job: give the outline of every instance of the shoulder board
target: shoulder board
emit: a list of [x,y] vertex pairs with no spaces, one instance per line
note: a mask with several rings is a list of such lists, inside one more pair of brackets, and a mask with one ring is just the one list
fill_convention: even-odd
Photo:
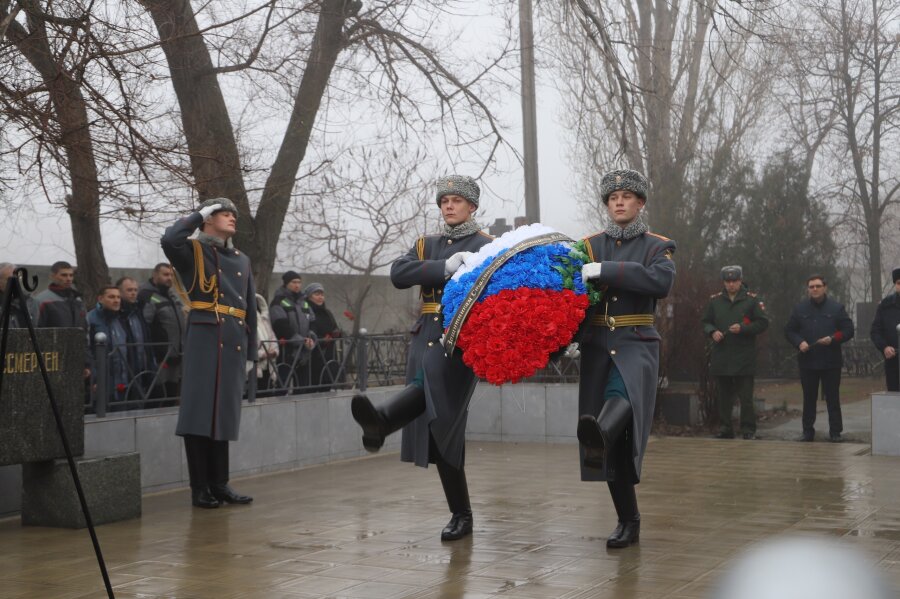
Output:
[[663,241],[670,241],[672,240],[664,236],[651,232],[648,231],[646,234],[650,236],[655,237]]
[[281,304],[283,307],[290,308],[294,305],[293,304],[290,300],[286,299],[282,299]]
[[600,236],[605,234],[605,231],[601,231],[589,235],[583,238],[583,241],[586,241],[592,238]]
[[710,296],[710,299],[713,299],[719,297],[723,295],[723,292],[719,292]]
[[747,294],[748,296],[753,298],[757,297],[757,293],[748,291]]
[[152,295],[150,298],[151,303],[162,303],[163,300],[156,296],[157,295]]
[[483,232],[485,231],[479,230],[477,233],[492,240],[495,239],[496,239],[493,235]]

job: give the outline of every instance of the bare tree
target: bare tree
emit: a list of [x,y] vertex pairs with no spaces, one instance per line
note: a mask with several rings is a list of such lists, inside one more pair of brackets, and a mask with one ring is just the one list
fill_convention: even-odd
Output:
[[756,34],[764,24],[761,10],[700,1],[680,2],[569,0],[553,13],[557,23],[561,80],[567,91],[567,113],[576,135],[574,156],[582,171],[582,202],[595,217],[603,217],[596,194],[600,174],[618,165],[639,169],[653,182],[653,200],[648,206],[654,228],[679,240],[680,261],[692,264],[703,259],[717,243],[728,214],[728,198],[721,196],[721,181],[733,176],[747,150],[748,138],[766,110],[766,97],[773,75],[769,53]]
[[[57,175],[64,180],[69,193],[56,189],[47,193],[65,194],[64,199],[57,197],[55,201],[63,203],[70,217],[82,291],[89,297],[95,296],[99,287],[108,281],[108,269],[100,240],[100,211],[101,193],[99,173],[92,136],[88,103],[83,92],[82,80],[88,59],[82,52],[88,33],[89,16],[77,6],[68,6],[71,14],[62,16],[45,12],[36,0],[22,0],[10,9],[10,2],[0,2],[0,28],[8,42],[1,51],[10,59],[4,70],[18,76],[1,78],[0,93],[5,120],[16,123],[31,134],[36,142],[36,153],[32,165],[44,183],[44,154],[62,170]],[[20,23],[16,16],[24,17],[25,24]]]
[[[358,333],[365,313],[373,276],[385,273],[388,266],[412,245],[417,236],[422,234],[428,210],[433,207],[429,193],[431,178],[423,180],[417,172],[397,162],[394,152],[347,149],[348,159],[341,168],[352,172],[336,173],[336,179],[347,182],[338,187],[330,187],[330,201],[322,202],[315,198],[307,198],[301,202],[301,209],[289,216],[285,226],[289,231],[284,248],[294,255],[319,256],[317,266],[320,272],[357,275],[357,283],[344,299],[354,315],[354,334]],[[415,161],[428,161],[424,153],[409,156]]]
[[[443,147],[467,147],[487,168],[502,140],[499,127],[487,105],[475,91],[499,58],[476,66],[466,80],[449,68],[428,36],[446,3],[440,2],[425,6],[410,0],[382,0],[366,6],[355,0],[311,0],[287,12],[271,1],[246,12],[257,14],[257,34],[242,31],[212,39],[201,30],[192,6],[187,0],[142,0],[156,26],[178,102],[190,163],[190,173],[200,199],[222,195],[233,200],[241,212],[236,243],[252,256],[259,286],[264,289],[274,267],[279,237],[321,114],[323,105],[329,106],[329,93],[342,94],[330,87],[338,70],[343,83],[353,85],[356,100],[375,95],[397,116],[394,131],[402,136],[422,133],[417,121],[438,124],[443,135],[453,139]],[[245,162],[254,158],[241,155],[235,128],[226,104],[220,79],[228,73],[242,73],[246,85],[271,102],[271,83],[290,93],[290,116],[261,190],[254,214],[246,185]],[[243,55],[235,50],[235,38],[254,39]],[[278,25],[292,35],[281,35],[277,43],[267,39]],[[423,105],[420,86],[431,92],[430,107]],[[309,172],[331,159],[321,154]],[[476,124],[462,113],[479,117]],[[216,19],[212,11],[203,18]]]

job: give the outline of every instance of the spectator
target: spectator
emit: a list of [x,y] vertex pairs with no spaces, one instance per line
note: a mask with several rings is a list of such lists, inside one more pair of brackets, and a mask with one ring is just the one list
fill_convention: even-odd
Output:
[[743,439],[756,439],[757,418],[753,401],[753,393],[756,362],[756,337],[767,329],[769,320],[764,308],[764,302],[743,284],[741,266],[722,267],[721,273],[724,290],[712,296],[701,321],[705,335],[712,340],[710,374],[715,377],[718,397],[720,430],[716,437],[724,439],[734,438],[732,411],[735,394],[740,399],[740,426]]
[[46,290],[36,296],[39,311],[38,326],[43,328],[64,327],[73,327],[86,329],[86,311],[82,296],[74,287],[74,267],[66,261],[57,261],[51,267],[51,282]]
[[854,337],[854,326],[843,305],[827,296],[827,283],[823,276],[813,275],[807,279],[808,299],[796,305],[785,328],[785,334],[789,342],[799,350],[798,358],[803,397],[802,435],[798,441],[813,442],[815,433],[816,405],[820,384],[824,393],[829,419],[829,439],[833,442],[842,442],[842,418],[839,397],[842,362],[841,345]]
[[123,401],[129,384],[127,350],[127,333],[120,319],[121,297],[119,289],[112,285],[102,286],[98,294],[98,304],[87,314],[87,322],[89,329],[90,353],[94,375],[94,389],[98,392],[99,381],[97,380],[98,360],[103,359],[98,353],[97,333],[105,334],[107,351],[105,387],[107,402]]
[[[10,312],[9,328],[26,328],[26,323],[25,318],[27,313],[31,318],[32,323],[36,326],[38,314],[38,306],[36,300],[20,286],[20,288],[24,297],[21,299],[17,297],[12,300]],[[6,295],[8,292],[8,280],[12,277],[16,267],[13,263],[0,263],[0,324],[2,324],[3,311],[6,301]]]
[[[267,395],[266,391],[273,388],[277,385],[277,360],[279,353],[279,346],[271,324],[268,306],[264,297],[256,293],[257,303],[257,341],[258,345],[256,371],[258,392],[262,395]],[[252,366],[248,364],[248,373]]]
[[[282,277],[284,285],[275,291],[270,307],[271,324],[281,347],[281,356],[279,362],[279,378],[285,387],[302,387],[309,383],[309,361],[311,352],[316,342],[315,333],[311,332],[310,319],[302,307],[309,306],[301,292],[302,280],[299,274],[293,271],[288,271]],[[293,374],[294,378],[293,385],[289,382]]]
[[185,314],[172,288],[174,280],[174,270],[169,263],[159,263],[154,267],[151,279],[139,287],[138,302],[144,320],[147,324],[155,358],[160,370],[156,383],[160,386],[156,393],[166,397],[178,397],[181,376],[182,340],[185,325]]
[[342,333],[333,314],[325,305],[325,290],[322,284],[312,283],[303,290],[303,294],[309,303],[314,319],[311,323],[311,330],[315,333],[318,340],[318,347],[312,351],[310,372],[311,372],[311,385],[318,386],[318,390],[328,390],[337,381],[340,369],[335,339],[341,337]]
[[[35,300],[38,305],[38,313],[37,326],[41,328],[79,328],[86,332],[85,345],[89,353],[93,341],[87,338],[88,328],[86,318],[86,309],[82,296],[73,286],[75,269],[69,262],[59,261],[51,265],[51,282],[46,290],[36,296]],[[83,375],[86,381],[91,374],[87,359]]]
[[138,284],[136,280],[130,277],[122,277],[115,283],[121,294],[121,305],[119,317],[127,336],[127,361],[130,379],[135,380],[139,385],[132,385],[130,399],[142,399],[148,396],[149,388],[152,383],[156,366],[151,347],[147,345],[150,340],[149,330],[138,303]]
[[898,363],[898,336],[897,327],[900,323],[900,267],[892,271],[894,290],[879,303],[870,330],[870,337],[872,341],[885,358],[884,369],[887,391],[900,391],[900,363]]

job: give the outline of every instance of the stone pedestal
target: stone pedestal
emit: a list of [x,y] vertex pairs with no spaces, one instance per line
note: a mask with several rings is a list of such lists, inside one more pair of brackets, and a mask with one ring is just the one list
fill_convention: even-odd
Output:
[[[141,517],[141,494],[140,455],[135,452],[115,455],[91,458],[76,458],[76,466],[93,522],[97,525],[133,518]],[[23,464],[22,523],[26,525],[71,528],[85,528],[86,524],[67,460],[51,460]]]
[[900,392],[881,392],[872,394],[871,398],[872,434],[872,455],[900,456]]
[[[27,329],[10,329],[6,356],[0,356],[0,365],[4,372],[0,398],[0,466],[48,460],[65,456],[56,424]],[[84,445],[84,397],[83,372],[85,364],[85,333],[79,329],[38,329],[36,333],[66,433],[73,455],[82,455]]]

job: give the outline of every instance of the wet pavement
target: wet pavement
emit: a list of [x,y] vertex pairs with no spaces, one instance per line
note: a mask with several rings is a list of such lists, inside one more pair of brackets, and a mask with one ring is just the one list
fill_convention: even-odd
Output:
[[[207,510],[191,509],[186,490],[145,497],[142,519],[101,526],[98,531],[118,597],[237,598],[480,598],[485,597],[639,599],[707,597],[738,554],[755,542],[785,533],[809,533],[843,539],[862,552],[895,586],[900,584],[900,460],[870,456],[866,445],[653,437],[645,463],[644,482],[637,488],[642,515],[641,545],[622,550],[606,550],[605,538],[616,522],[605,484],[579,482],[575,445],[470,443],[467,457],[476,528],[472,538],[441,544],[438,533],[449,518],[434,468],[424,470],[399,462],[396,454],[233,481],[237,490],[255,495],[254,504]],[[21,527],[16,519],[0,521],[0,598],[69,599],[105,596],[87,531]]]

